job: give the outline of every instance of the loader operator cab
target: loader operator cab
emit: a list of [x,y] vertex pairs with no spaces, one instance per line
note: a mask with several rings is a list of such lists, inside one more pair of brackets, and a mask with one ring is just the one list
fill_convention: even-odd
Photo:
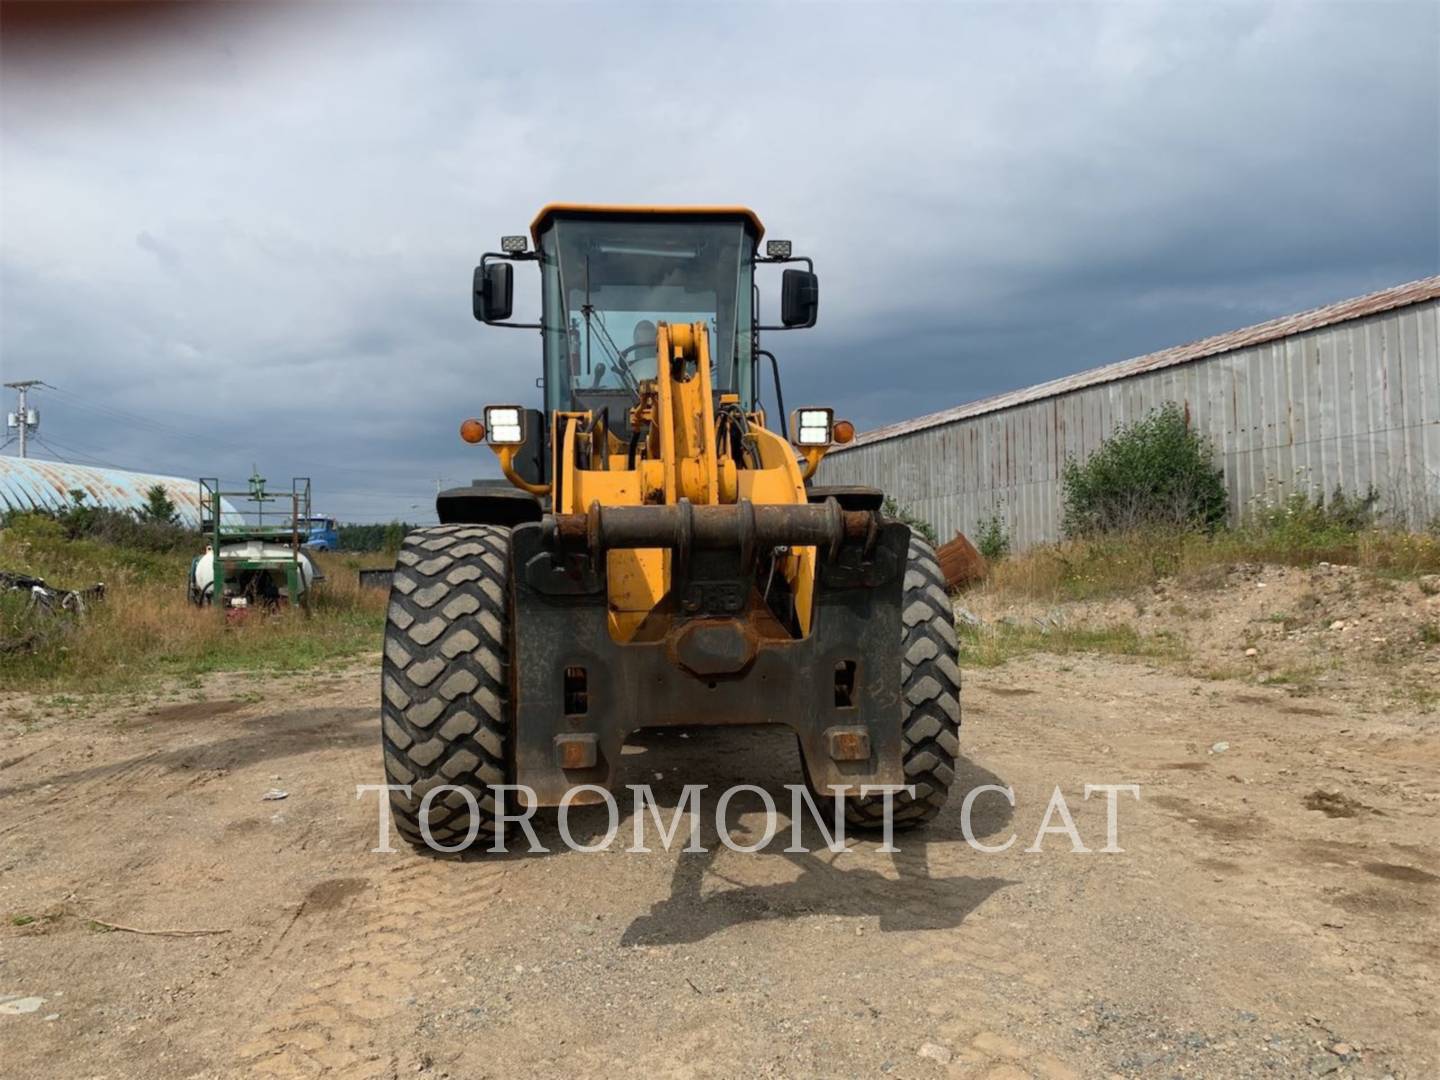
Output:
[[539,232],[544,320],[546,409],[607,410],[618,434],[625,413],[638,399],[640,382],[655,378],[656,324],[707,323],[712,341],[712,386],[716,394],[736,393],[748,409],[753,399],[750,333],[755,232],[741,220],[650,221],[602,220],[556,216]]
[[[580,415],[596,428],[595,447],[617,439],[627,467],[661,452],[653,443],[654,424],[635,421],[636,410],[661,381],[656,367],[662,337],[703,327],[710,359],[706,374],[713,413],[735,418],[739,427],[754,421],[783,433],[793,420],[785,411],[778,361],[761,346],[761,332],[809,328],[817,322],[818,286],[811,259],[791,255],[789,242],[770,240],[760,249],[764,228],[752,210],[736,207],[647,208],[557,204],[541,209],[527,235],[502,236],[500,251],[485,253],[474,273],[472,297],[474,317],[488,325],[540,331],[543,357],[540,407],[504,406],[497,412],[504,424],[467,420],[460,433],[466,441],[490,443],[501,456],[502,482],[483,479],[438,493],[436,507],[441,523],[536,521],[555,500],[546,498],[557,467],[556,425]],[[538,263],[540,321],[513,321],[515,264]],[[779,297],[774,297],[774,269],[757,274],[757,268],[781,264]],[[777,299],[780,318],[762,326],[762,309],[772,311]]]
[[[485,256],[475,274],[475,316],[484,323],[539,329],[543,339],[544,410],[605,413],[615,434],[625,436],[628,410],[637,402],[642,382],[656,377],[656,324],[706,323],[710,332],[711,384],[714,397],[733,396],[746,413],[756,409],[760,396],[759,330],[801,329],[815,324],[819,290],[810,260],[790,257],[788,242],[771,242],[764,257],[758,250],[763,229],[752,212],[743,209],[683,210],[555,206],[544,208],[531,227],[535,250],[527,250],[526,237],[505,237],[502,252]],[[533,260],[541,264],[541,323],[509,323],[513,293],[512,261]],[[755,269],[761,263],[804,263],[806,268],[784,271],[781,325],[760,327]],[[783,416],[777,367],[773,369],[773,407]]]

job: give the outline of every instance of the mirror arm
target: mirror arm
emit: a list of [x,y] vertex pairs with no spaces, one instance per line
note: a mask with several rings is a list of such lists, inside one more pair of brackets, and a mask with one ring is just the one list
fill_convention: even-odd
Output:
[[539,251],[528,251],[526,252],[487,252],[483,254],[481,262],[482,266],[490,259],[515,262],[524,261],[537,261],[541,258]]
[[812,258],[804,256],[793,256],[785,258],[776,258],[760,256],[756,256],[755,263],[776,264],[799,263],[804,263],[807,272],[814,273],[814,265]]

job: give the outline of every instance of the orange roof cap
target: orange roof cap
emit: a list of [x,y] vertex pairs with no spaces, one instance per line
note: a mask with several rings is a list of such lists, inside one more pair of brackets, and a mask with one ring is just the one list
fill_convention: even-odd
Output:
[[664,217],[669,216],[687,216],[738,217],[744,219],[755,232],[757,243],[764,233],[764,226],[753,210],[738,206],[650,206],[568,203],[551,203],[543,207],[535,217],[530,228],[532,240],[538,245],[540,231],[550,218],[556,214],[573,213],[587,215],[624,215]]

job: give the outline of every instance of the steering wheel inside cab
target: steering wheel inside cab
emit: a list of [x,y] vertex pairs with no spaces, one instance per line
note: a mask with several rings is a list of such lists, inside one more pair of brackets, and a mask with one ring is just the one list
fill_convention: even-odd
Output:
[[[635,358],[631,355],[645,349],[653,351],[656,346],[643,342],[627,346],[619,352],[613,369],[618,375],[623,385],[633,394],[638,397],[640,393],[639,383],[630,368]],[[608,369],[603,361],[597,363],[591,389],[602,389],[601,383]]]

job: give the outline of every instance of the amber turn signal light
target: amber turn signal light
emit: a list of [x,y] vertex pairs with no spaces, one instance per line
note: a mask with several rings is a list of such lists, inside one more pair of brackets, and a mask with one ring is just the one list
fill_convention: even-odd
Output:
[[472,444],[478,444],[484,440],[486,431],[484,423],[477,418],[468,418],[460,426],[460,436],[463,441]]
[[841,445],[850,443],[855,437],[854,425],[849,420],[839,420],[834,422],[832,436],[834,442]]

